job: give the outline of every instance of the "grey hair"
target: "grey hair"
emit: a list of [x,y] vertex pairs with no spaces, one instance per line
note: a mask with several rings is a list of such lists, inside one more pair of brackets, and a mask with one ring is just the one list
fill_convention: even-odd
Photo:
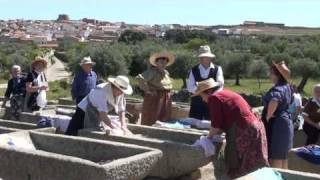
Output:
[[316,89],[320,89],[320,84],[315,84],[313,87],[313,94],[314,94]]
[[11,70],[15,70],[16,69],[21,70],[21,66],[17,65],[13,65],[11,69]]

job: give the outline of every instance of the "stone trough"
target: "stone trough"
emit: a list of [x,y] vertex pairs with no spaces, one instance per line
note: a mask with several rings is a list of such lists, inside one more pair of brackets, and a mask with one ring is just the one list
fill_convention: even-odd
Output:
[[163,152],[163,157],[161,160],[149,175],[152,176],[164,178],[172,178],[181,176],[189,173],[207,164],[211,161],[211,158],[206,158],[204,154],[203,148],[191,146],[203,134],[192,132],[188,132],[177,130],[166,129],[151,127],[135,125],[128,125],[128,128],[136,135],[128,136],[115,136],[111,135],[107,136],[104,132],[87,129],[81,130],[78,135],[96,139],[109,140],[113,141],[133,144],[159,149]]
[[36,124],[27,123],[15,121],[8,120],[4,120],[0,119],[0,134],[8,133],[13,132],[24,130],[32,130],[37,129],[37,128]]
[[142,180],[162,157],[161,151],[149,148],[139,146],[107,141],[102,141],[85,138],[75,137],[71,137],[60,135],[31,131],[23,131],[12,133],[0,135],[0,177],[9,180],[42,180],[46,179],[51,180],[60,180],[64,179],[87,180]]

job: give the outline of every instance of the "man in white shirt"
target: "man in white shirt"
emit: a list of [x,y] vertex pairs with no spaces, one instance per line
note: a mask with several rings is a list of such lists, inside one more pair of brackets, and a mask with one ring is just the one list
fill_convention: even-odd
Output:
[[[126,134],[130,134],[130,132],[127,128],[127,125],[125,119],[125,113],[126,107],[125,94],[130,95],[133,91],[128,78],[124,76],[118,76],[115,78],[108,78],[109,83],[104,83],[100,84],[87,95],[78,105],[85,113],[84,123],[83,128],[93,128],[105,130],[110,130],[111,134],[112,133],[118,130],[122,130]],[[119,118],[119,123],[112,121],[108,113],[113,110],[118,114]]]
[[[224,83],[224,81],[223,72],[221,67],[212,63],[212,60],[216,57],[212,52],[211,54],[211,50],[209,46],[201,46],[199,50],[199,56],[198,54],[199,61],[199,65],[196,66],[191,69],[187,85],[188,91],[193,94],[194,94],[197,88],[197,84],[198,82],[212,78],[217,82],[221,83],[221,87],[223,87]],[[207,105],[202,99],[200,96],[196,96],[191,98],[191,106],[189,114],[189,117],[197,119],[204,120],[202,119],[208,120],[210,119],[209,114],[208,106]]]

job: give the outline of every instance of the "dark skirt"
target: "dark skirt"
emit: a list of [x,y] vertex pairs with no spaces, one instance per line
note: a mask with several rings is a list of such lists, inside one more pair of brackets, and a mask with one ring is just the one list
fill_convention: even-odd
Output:
[[71,135],[76,136],[78,135],[78,130],[83,129],[84,127],[84,123],[85,113],[82,109],[77,106],[75,114],[73,115],[66,132],[65,134],[67,135]]
[[303,129],[306,135],[307,135],[307,139],[305,145],[317,144],[318,141],[320,136],[320,130],[309,124],[310,123],[305,122],[303,126]]
[[289,152],[293,145],[293,138],[294,132],[292,120],[287,116],[284,116],[286,115],[271,119],[267,124],[267,132],[268,130],[267,136],[269,147],[269,159],[274,159],[283,160],[288,158],[288,156]]
[[196,96],[191,98],[191,105],[189,115],[189,117],[201,120],[210,120],[209,113],[208,103],[204,102],[200,96]]
[[154,124],[157,120],[162,121],[166,121],[170,120],[171,116],[171,111],[172,103],[170,91],[156,91],[156,95],[145,94],[143,104],[142,115],[141,124],[144,125],[148,125],[150,126]]

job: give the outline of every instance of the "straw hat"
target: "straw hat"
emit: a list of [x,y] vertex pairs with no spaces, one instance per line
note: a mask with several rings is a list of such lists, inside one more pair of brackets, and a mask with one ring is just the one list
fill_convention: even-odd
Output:
[[88,64],[95,65],[95,62],[92,61],[90,56],[86,56],[88,57],[84,57],[81,61],[80,66],[85,65],[83,64]]
[[32,61],[31,67],[34,68],[35,64],[39,63],[43,63],[44,67],[48,66],[47,65],[47,62],[43,57],[37,56],[33,62]]
[[118,88],[119,89],[125,94],[129,95],[133,93],[133,90],[130,84],[129,79],[125,76],[118,76],[115,78],[111,78],[113,77],[108,78],[108,81]]
[[198,56],[199,58],[204,57],[214,58],[216,57],[215,54],[212,53],[210,47],[207,45],[203,46],[200,46],[199,50],[199,54]]
[[200,95],[201,93],[209,89],[214,88],[220,86],[220,83],[217,82],[213,79],[211,78],[203,81],[201,81],[198,83],[196,92],[192,95],[192,97]]
[[150,58],[149,59],[150,64],[154,66],[156,66],[156,60],[160,58],[167,58],[168,60],[168,62],[166,66],[170,66],[171,65],[175,62],[175,58],[174,54],[167,52],[159,52],[161,53],[156,53],[152,54]]
[[289,69],[286,65],[284,61],[282,61],[279,63],[272,62],[275,67],[280,73],[287,82],[291,81],[290,80],[291,73]]

